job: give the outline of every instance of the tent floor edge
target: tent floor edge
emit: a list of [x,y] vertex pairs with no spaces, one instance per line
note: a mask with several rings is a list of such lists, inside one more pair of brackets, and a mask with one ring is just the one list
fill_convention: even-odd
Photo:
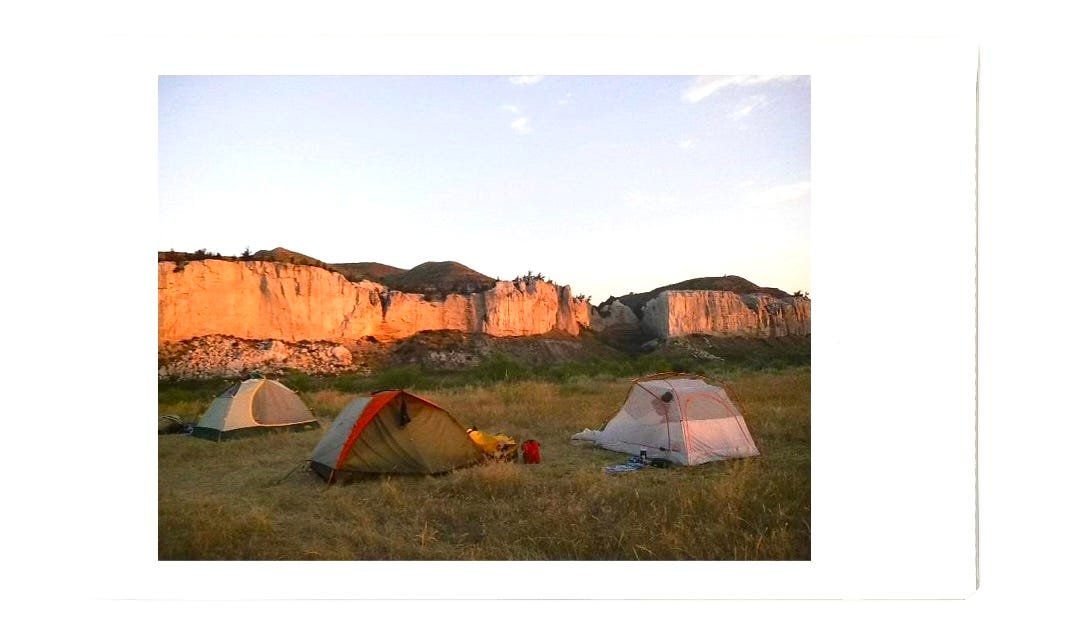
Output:
[[278,426],[253,426],[227,430],[221,430],[214,428],[195,426],[190,435],[218,442],[226,440],[263,436],[275,433],[305,432],[319,429],[319,422],[308,422],[299,424]]
[[221,438],[221,431],[214,428],[210,428],[198,426],[194,426],[190,435],[194,437],[215,442],[219,442]]
[[310,460],[309,462],[309,466],[312,471],[329,485],[334,482],[334,474],[335,470],[331,467],[322,463]]

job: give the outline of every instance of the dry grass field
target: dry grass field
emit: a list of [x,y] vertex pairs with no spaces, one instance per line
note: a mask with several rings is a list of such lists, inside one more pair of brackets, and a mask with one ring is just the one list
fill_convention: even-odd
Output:
[[[620,475],[605,474],[603,467],[626,461],[627,456],[572,443],[569,436],[585,428],[599,428],[620,408],[631,379],[583,378],[568,382],[528,381],[409,390],[435,401],[468,426],[541,442],[542,464],[492,463],[434,476],[386,476],[329,487],[302,466],[334,416],[355,395],[328,388],[302,394],[320,421],[323,429],[215,443],[185,436],[158,437],[158,551],[160,560],[808,560],[810,556],[810,368],[792,367],[777,371],[737,373],[725,380],[741,407],[762,456],[755,458],[668,469],[648,468]],[[193,422],[208,401],[160,401],[159,414],[175,414]]]

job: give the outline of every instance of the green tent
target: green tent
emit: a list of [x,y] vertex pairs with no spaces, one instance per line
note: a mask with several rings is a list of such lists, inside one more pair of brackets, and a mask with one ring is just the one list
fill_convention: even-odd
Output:
[[401,390],[388,390],[355,399],[341,411],[312,453],[310,461],[312,469],[329,483],[352,476],[356,473],[399,473],[422,474],[437,473],[480,462],[485,454],[467,434],[466,428],[445,410],[428,400]]

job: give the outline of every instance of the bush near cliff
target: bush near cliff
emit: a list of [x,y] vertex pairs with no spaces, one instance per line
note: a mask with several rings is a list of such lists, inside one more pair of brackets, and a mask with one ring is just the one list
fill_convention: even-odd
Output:
[[723,369],[776,370],[786,367],[811,365],[811,338],[807,336],[793,336],[762,338],[722,337],[706,335],[690,335],[680,337],[653,340],[641,347],[642,351],[653,356],[665,358],[673,363],[686,363],[692,360],[706,364],[709,370],[717,368]]
[[[707,336],[692,336],[673,339],[650,347],[648,351],[636,354],[597,352],[582,354],[566,360],[528,358],[529,350],[541,350],[539,339],[503,339],[489,342],[500,347],[490,347],[465,367],[443,368],[443,360],[423,361],[407,358],[395,359],[386,351],[361,355],[361,369],[337,370],[303,370],[283,367],[228,371],[205,371],[199,376],[162,376],[158,381],[158,398],[161,404],[177,404],[174,413],[187,422],[194,422],[219,392],[254,371],[269,375],[303,394],[355,395],[385,389],[428,389],[445,390],[529,381],[582,387],[596,381],[634,378],[660,372],[679,372],[697,374],[720,380],[762,372],[776,374],[810,366],[810,340],[806,337],[789,337],[765,339],[723,339]],[[448,336],[434,335],[425,339],[448,345]]]

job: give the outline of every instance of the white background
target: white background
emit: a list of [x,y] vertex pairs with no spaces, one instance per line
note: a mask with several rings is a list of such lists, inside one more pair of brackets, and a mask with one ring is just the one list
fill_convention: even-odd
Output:
[[[934,3],[904,3],[868,13],[853,3],[780,4],[727,12],[687,4],[580,6],[460,3],[335,14],[311,3],[300,11],[271,3],[239,6],[195,3],[163,7],[110,3],[12,15],[2,29],[7,96],[3,120],[9,341],[7,449],[4,583],[15,615],[7,624],[46,636],[104,630],[112,637],[265,636],[273,638],[353,630],[425,635],[453,627],[480,636],[544,637],[564,631],[604,634],[799,635],[881,638],[991,634],[1047,639],[1058,629],[1065,561],[1065,426],[1055,401],[1063,398],[1067,348],[1065,237],[1070,132],[1058,21],[1026,3],[1013,15],[986,14]],[[610,73],[633,74],[805,73],[813,77],[813,560],[799,563],[157,563],[155,436],[147,430],[156,410],[154,238],[156,75],[181,73]],[[977,56],[980,82],[979,212],[974,203]]]

